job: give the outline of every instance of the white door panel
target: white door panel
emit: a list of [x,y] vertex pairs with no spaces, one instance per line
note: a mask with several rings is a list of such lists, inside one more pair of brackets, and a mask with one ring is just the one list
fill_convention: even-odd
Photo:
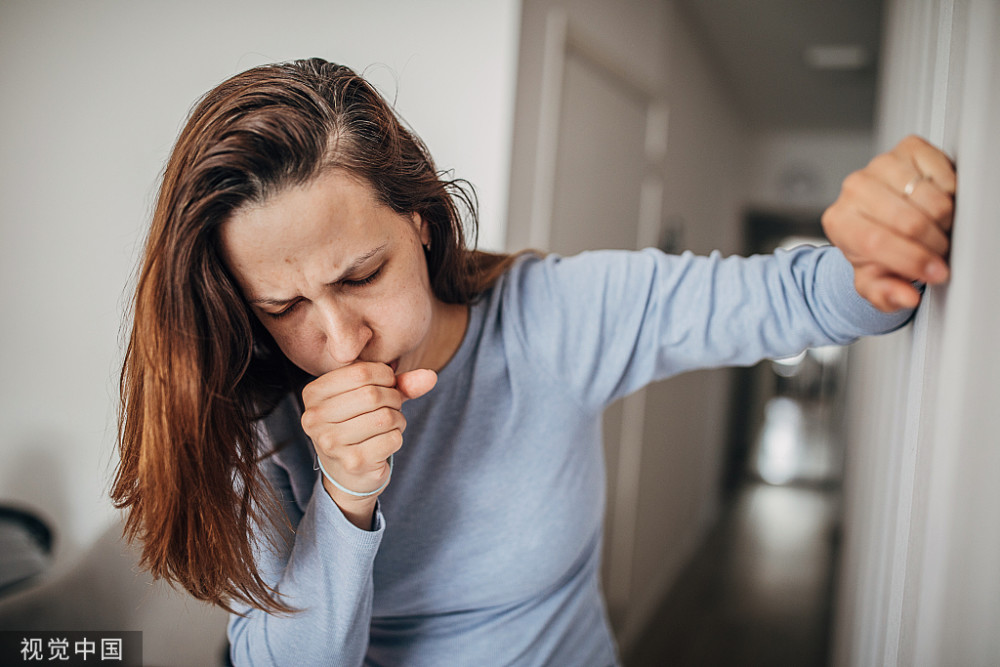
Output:
[[[593,249],[633,249],[654,243],[658,235],[663,186],[660,165],[666,151],[666,105],[629,74],[630,69],[616,62],[575,29],[567,14],[554,9],[549,13],[545,36],[540,130],[535,157],[538,180],[532,205],[531,245],[566,256]],[[619,627],[627,611],[631,586],[646,397],[644,389],[607,409],[604,419],[605,458],[608,473],[607,508],[602,577],[613,625]]]

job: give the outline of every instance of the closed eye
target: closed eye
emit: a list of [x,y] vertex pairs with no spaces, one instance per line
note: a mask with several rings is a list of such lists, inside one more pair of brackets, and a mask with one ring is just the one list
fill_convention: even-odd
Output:
[[281,311],[275,313],[267,311],[263,311],[269,318],[274,319],[279,319],[286,316],[296,309],[301,302],[297,300]]
[[[354,280],[343,279],[339,282],[345,286],[351,288],[363,287],[376,281],[380,275],[383,267],[381,266],[366,277]],[[301,302],[301,300],[296,300],[283,310],[277,312],[261,311],[271,319],[279,319],[286,316],[295,310]]]
[[382,267],[378,267],[374,272],[363,278],[355,280],[343,280],[342,284],[349,287],[361,287],[373,283],[380,275]]

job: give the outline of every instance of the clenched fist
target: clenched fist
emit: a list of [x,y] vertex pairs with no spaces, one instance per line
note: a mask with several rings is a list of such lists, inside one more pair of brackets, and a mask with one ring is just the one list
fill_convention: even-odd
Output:
[[911,282],[918,281],[933,284],[945,282],[950,274],[947,262],[953,218],[956,177],[954,167],[947,155],[921,138],[910,135],[889,152],[876,156],[866,167],[845,178],[839,198],[823,214],[822,221],[825,232],[832,243],[840,248],[855,268],[855,287],[861,295],[882,311],[888,312],[918,306],[921,296]]
[[[382,363],[359,361],[324,374],[309,384],[302,391],[304,410],[301,421],[304,431],[311,439],[323,468],[342,486],[360,493],[365,493],[382,487],[388,480],[390,470],[387,459],[402,447],[406,421],[401,411],[402,402],[424,395],[436,384],[437,376],[433,371],[424,369],[413,370],[396,376],[390,366]],[[351,521],[363,528],[370,526],[376,495],[359,498],[345,493],[324,478],[324,486],[332,498]]]

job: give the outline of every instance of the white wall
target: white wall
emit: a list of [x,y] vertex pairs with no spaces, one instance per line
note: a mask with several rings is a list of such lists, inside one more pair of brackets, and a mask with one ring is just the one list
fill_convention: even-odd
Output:
[[1000,665],[1000,486],[995,482],[1000,465],[1000,413],[997,409],[1000,350],[997,346],[1000,317],[995,285],[1000,281],[1000,189],[1000,132],[996,131],[1000,110],[1000,7],[994,0],[895,0],[889,3],[878,147],[885,150],[907,133],[918,132],[941,146],[957,160],[958,189],[951,255],[952,277],[948,285],[928,291],[912,326],[894,336],[859,343],[850,382],[851,438],[845,487],[845,552],[838,601],[834,664],[883,666]]
[[120,345],[121,312],[128,296],[126,288],[150,214],[158,176],[182,122],[196,98],[227,76],[261,63],[317,55],[367,71],[380,89],[397,98],[402,115],[423,137],[442,168],[451,168],[477,185],[482,209],[481,245],[499,249],[504,237],[519,7],[517,0],[487,2],[389,0],[366,2],[194,2],[144,3],[116,0],[77,2],[13,0],[0,3],[0,137],[0,299],[3,315],[0,349],[0,501],[28,506],[52,521],[57,531],[60,560],[78,553],[116,519],[106,495],[115,460],[116,377],[122,352]]

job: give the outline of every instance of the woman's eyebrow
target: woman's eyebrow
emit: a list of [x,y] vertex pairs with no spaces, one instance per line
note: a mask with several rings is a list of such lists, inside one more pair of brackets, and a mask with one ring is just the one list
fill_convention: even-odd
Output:
[[373,257],[383,251],[388,246],[388,242],[383,244],[358,257],[349,265],[343,270],[339,276],[326,284],[330,286],[337,284],[355,272]]
[[[373,257],[383,251],[388,245],[388,243],[384,243],[358,257],[340,273],[340,275],[326,285],[330,286],[337,284],[356,271]],[[293,301],[299,297],[293,297],[284,299],[268,297],[252,297],[247,300],[252,305],[283,306]]]

